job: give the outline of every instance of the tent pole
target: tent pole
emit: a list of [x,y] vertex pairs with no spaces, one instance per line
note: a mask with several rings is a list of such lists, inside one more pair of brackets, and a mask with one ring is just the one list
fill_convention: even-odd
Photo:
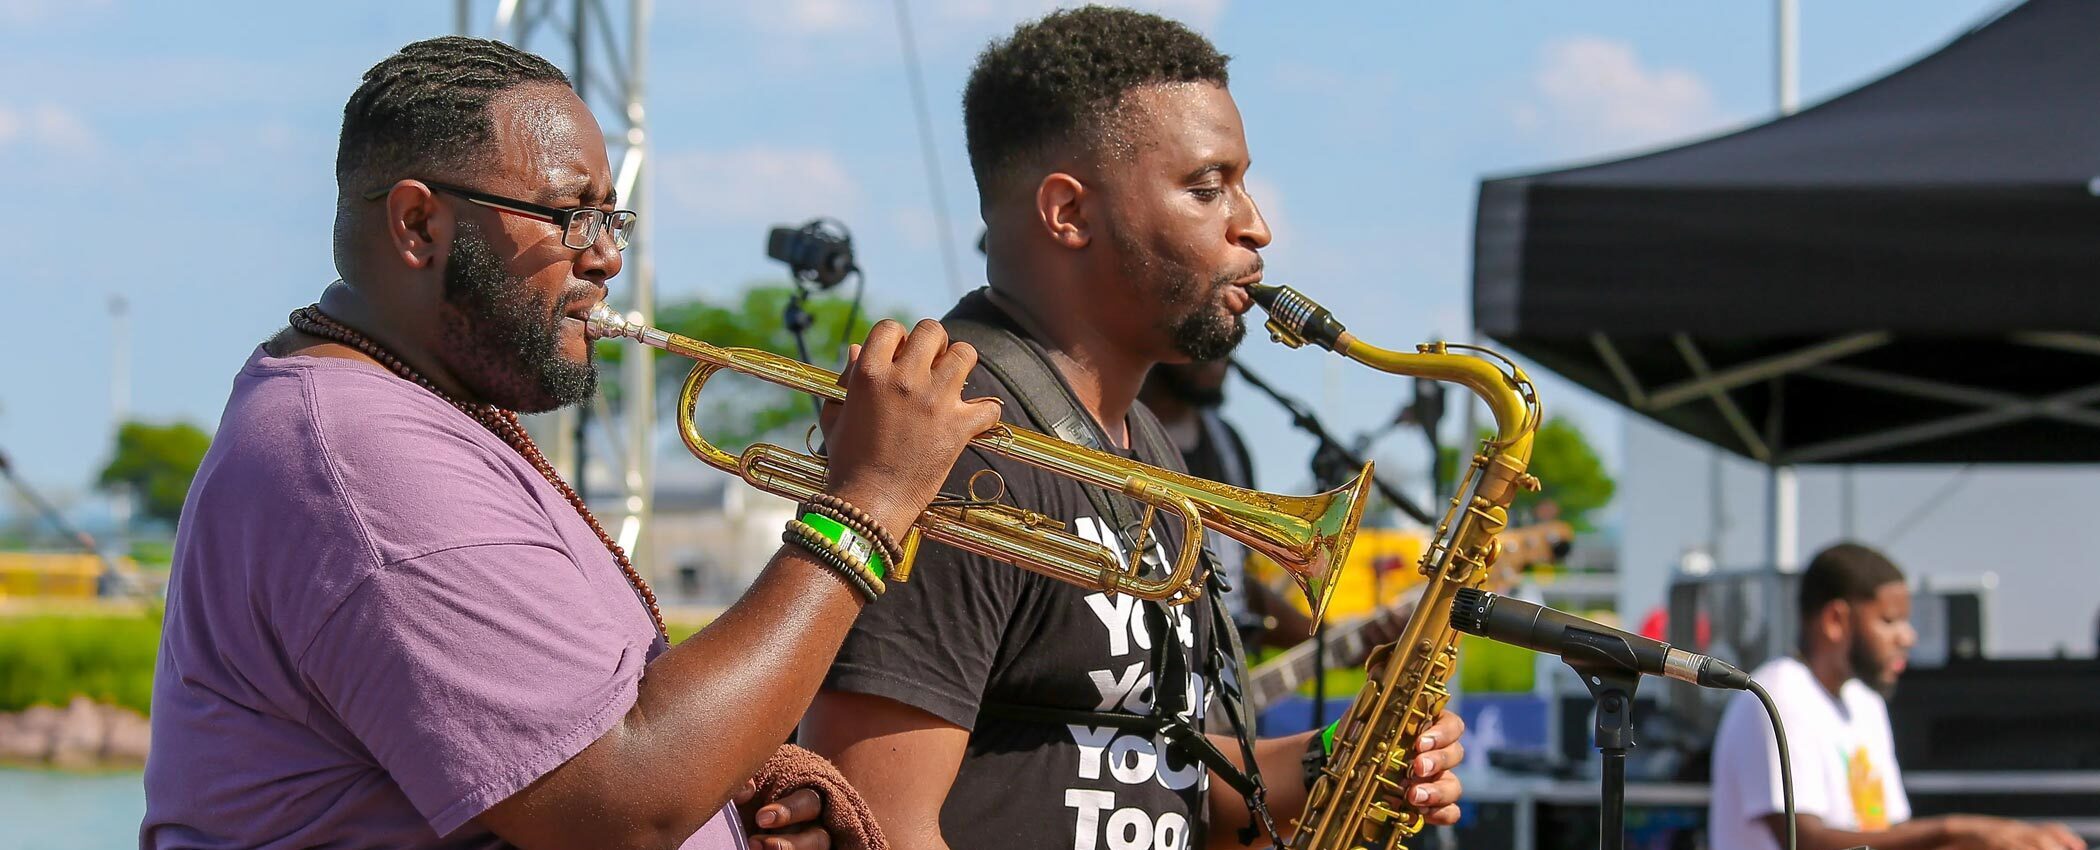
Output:
[[1776,76],[1778,109],[1781,116],[1794,114],[1798,107],[1798,15],[1797,0],[1777,0],[1777,37]]
[[1793,572],[1799,569],[1798,552],[1798,482],[1795,468],[1790,465],[1768,465],[1768,528],[1770,535],[1767,561],[1779,572]]

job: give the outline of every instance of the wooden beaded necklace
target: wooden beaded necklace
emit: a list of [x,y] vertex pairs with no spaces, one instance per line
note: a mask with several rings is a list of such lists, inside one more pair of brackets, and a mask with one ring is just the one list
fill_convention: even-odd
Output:
[[294,311],[290,316],[290,325],[303,333],[337,342],[355,348],[403,378],[422,387],[474,419],[505,442],[531,464],[549,484],[555,487],[586,522],[610,553],[629,583],[643,602],[659,635],[668,637],[655,594],[632,564],[622,547],[612,539],[575,491],[555,470],[522,426],[516,412],[485,404],[471,405],[452,398],[399,359],[364,335],[326,315],[316,304]]

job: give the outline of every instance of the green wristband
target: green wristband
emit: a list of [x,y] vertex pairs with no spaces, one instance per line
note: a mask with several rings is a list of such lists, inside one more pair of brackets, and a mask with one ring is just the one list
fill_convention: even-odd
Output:
[[1318,736],[1324,752],[1330,756],[1334,750],[1334,738],[1342,721],[1338,720],[1321,731]]
[[842,549],[864,561],[872,572],[879,578],[887,579],[887,570],[880,547],[833,519],[811,510],[803,514],[799,519],[840,545]]

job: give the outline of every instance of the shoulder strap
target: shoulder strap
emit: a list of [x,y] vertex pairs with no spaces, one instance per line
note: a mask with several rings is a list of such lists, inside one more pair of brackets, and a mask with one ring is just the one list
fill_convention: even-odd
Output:
[[1065,441],[1096,449],[1103,449],[1104,442],[1091,418],[1071,400],[1069,391],[1041,355],[1009,329],[973,318],[951,317],[942,321],[951,341],[967,342],[979,351],[979,363],[1003,383],[1019,403],[1032,426]]
[[[1211,656],[1202,672],[1217,690],[1240,744],[1246,770],[1234,766],[1201,731],[1176,718],[1187,709],[1185,689],[1156,683],[1187,681],[1186,655],[1171,649],[1178,644],[1160,604],[1144,603],[1145,620],[1154,648],[1154,710],[1152,716],[984,701],[979,707],[982,715],[1026,722],[1112,727],[1141,734],[1162,736],[1185,749],[1242,795],[1254,820],[1277,835],[1266,805],[1266,792],[1253,751],[1252,719],[1238,687],[1228,683],[1222,664],[1238,665],[1238,678],[1245,678],[1239,638],[1220,602],[1222,586],[1215,570],[1207,570],[1210,589],[1201,605],[1213,620]],[[951,314],[941,321],[951,340],[967,342],[979,351],[979,363],[1005,386],[1033,427],[1067,442],[1099,450],[1107,446],[1106,435],[1081,406],[1041,351],[1006,326],[965,315]],[[1179,455],[1158,419],[1140,405],[1128,419],[1134,449],[1142,441],[1144,454],[1162,459]],[[1101,518],[1120,531],[1133,524],[1100,487],[1086,487],[1087,498]],[[1252,843],[1253,824],[1241,832],[1242,843]]]

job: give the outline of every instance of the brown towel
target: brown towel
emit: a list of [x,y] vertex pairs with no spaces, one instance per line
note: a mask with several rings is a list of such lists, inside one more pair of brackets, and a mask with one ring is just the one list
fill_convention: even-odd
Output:
[[788,744],[780,747],[759,770],[753,779],[757,787],[756,800],[774,800],[804,786],[816,790],[824,801],[821,823],[832,837],[832,846],[838,850],[888,850],[889,846],[873,814],[861,796],[828,760],[796,745]]

